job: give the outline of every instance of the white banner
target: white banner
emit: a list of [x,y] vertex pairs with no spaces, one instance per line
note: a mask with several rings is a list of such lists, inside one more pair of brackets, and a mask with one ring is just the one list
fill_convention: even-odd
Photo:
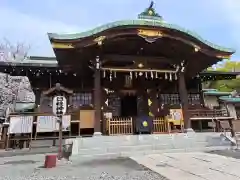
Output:
[[33,125],[33,116],[16,116],[14,117],[10,117],[10,122],[8,132],[9,134],[26,133],[32,133]]
[[[50,132],[59,131],[59,123],[57,121],[58,118],[55,116],[38,116],[37,119],[37,132]],[[71,117],[70,115],[64,115],[62,119],[62,121],[63,131],[70,131]]]

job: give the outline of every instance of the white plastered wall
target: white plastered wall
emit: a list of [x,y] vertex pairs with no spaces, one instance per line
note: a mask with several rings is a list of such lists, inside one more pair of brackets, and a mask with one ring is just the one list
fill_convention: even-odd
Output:
[[237,115],[235,107],[233,104],[227,104],[227,108],[230,116],[234,118],[235,119],[237,119]]
[[[213,109],[214,106],[220,106],[218,99],[218,97],[216,96],[204,96],[204,102],[205,106],[211,109]],[[229,113],[229,115],[235,119],[237,119],[237,116],[235,106],[233,104],[229,104],[229,102],[226,107]]]
[[204,105],[209,108],[212,109],[213,109],[214,106],[219,106],[218,98],[215,96],[204,96]]

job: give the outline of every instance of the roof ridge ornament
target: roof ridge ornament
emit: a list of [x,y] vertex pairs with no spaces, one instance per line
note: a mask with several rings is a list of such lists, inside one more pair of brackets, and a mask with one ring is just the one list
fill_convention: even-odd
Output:
[[138,19],[145,19],[156,20],[161,21],[163,20],[162,16],[160,16],[157,12],[156,14],[156,10],[152,7],[154,6],[154,2],[152,0],[148,8],[144,9],[146,10],[144,11],[138,15]]

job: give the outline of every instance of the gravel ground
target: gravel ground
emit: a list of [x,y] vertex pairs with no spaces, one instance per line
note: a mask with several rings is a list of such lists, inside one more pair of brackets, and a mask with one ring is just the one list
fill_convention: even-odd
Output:
[[42,168],[44,157],[43,155],[30,155],[28,156],[19,156],[4,158],[0,158],[0,180],[66,180],[118,180],[169,180],[164,177],[138,164],[132,160],[128,158],[118,158],[114,159],[106,158],[100,158],[96,159],[90,158],[81,160],[77,158],[73,159],[71,163],[64,161],[58,162],[58,167],[50,169],[46,169]]

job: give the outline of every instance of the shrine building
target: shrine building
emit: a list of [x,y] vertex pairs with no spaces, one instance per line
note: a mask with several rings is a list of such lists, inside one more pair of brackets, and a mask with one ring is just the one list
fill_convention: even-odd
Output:
[[68,112],[73,124],[77,122],[79,131],[83,129],[93,129],[92,134],[134,134],[139,121],[143,128],[149,125],[147,119],[152,119],[153,125],[151,132],[156,133],[169,132],[169,122],[174,126],[180,126],[185,129],[197,129],[195,121],[207,119],[207,123],[203,122],[202,126],[207,127],[209,122],[215,117],[227,119],[231,116],[220,105],[225,103],[220,103],[215,107],[208,106],[204,101],[204,94],[202,90],[202,82],[213,80],[234,79],[240,73],[222,73],[206,71],[207,68],[225,59],[229,59],[235,51],[212,43],[204,39],[194,32],[173,24],[167,23],[156,11],[151,3],[149,7],[139,14],[137,19],[112,22],[82,33],[64,34],[49,33],[48,36],[55,54],[56,58],[32,57],[28,60],[12,65],[10,63],[0,66],[0,71],[15,75],[25,75],[29,77],[32,86],[36,95],[36,106],[33,111],[42,115],[52,114],[51,105],[52,97],[47,96],[48,89],[54,87],[56,83],[60,83],[65,90],[72,93],[68,98]]

